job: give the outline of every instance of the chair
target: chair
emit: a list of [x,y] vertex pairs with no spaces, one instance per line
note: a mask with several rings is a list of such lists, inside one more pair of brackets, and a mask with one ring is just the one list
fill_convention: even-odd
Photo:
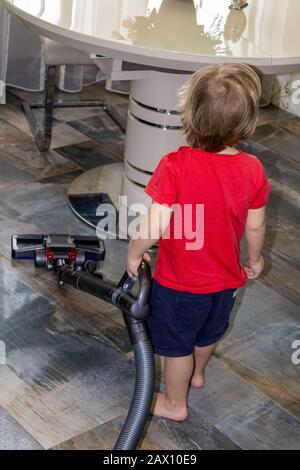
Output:
[[[87,107],[98,106],[106,110],[106,105],[102,100],[96,101],[70,101],[63,103],[55,103],[56,81],[57,67],[61,65],[93,65],[94,61],[85,53],[79,50],[68,47],[46,38],[42,38],[44,58],[46,67],[45,90],[45,98],[44,103],[31,103],[27,101],[22,102],[22,106],[29,124],[32,133],[38,148],[42,151],[48,151],[51,144],[53,121],[53,114],[54,108],[73,107]],[[45,111],[43,121],[42,130],[38,124],[32,109],[43,108]]]

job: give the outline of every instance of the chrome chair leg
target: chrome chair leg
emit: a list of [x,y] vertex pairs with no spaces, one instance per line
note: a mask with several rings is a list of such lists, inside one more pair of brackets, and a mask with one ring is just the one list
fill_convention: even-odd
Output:
[[[107,110],[104,101],[101,100],[97,101],[83,101],[73,102],[73,101],[62,103],[55,103],[54,101],[56,89],[56,74],[57,66],[48,66],[47,70],[45,86],[45,98],[44,103],[31,103],[25,100],[22,104],[23,109],[31,130],[33,136],[40,151],[44,152],[49,150],[51,145],[53,122],[53,116],[54,108],[83,107],[100,107],[105,110]],[[41,108],[45,110],[43,120],[43,125],[41,129],[32,110]]]
[[[30,127],[33,136],[38,147],[40,151],[48,151],[50,147],[51,143],[53,120],[53,114],[55,90],[56,70],[56,66],[49,66],[47,70],[46,85],[46,91],[44,104],[36,104],[30,103],[26,101],[22,103],[22,106]],[[37,122],[36,118],[32,110],[37,108],[44,108],[45,112],[43,120],[43,125],[42,130]]]

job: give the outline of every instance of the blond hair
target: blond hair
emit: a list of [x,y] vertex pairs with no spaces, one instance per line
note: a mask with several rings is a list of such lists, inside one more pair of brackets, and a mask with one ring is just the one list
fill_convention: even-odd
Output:
[[232,146],[243,140],[248,139],[254,132],[257,124],[261,91],[261,85],[259,77],[251,67],[241,64],[228,63],[230,64],[215,65],[204,68],[191,75],[180,91],[181,102],[179,112],[185,134],[189,145],[195,148],[200,148],[209,152],[220,152],[228,146]]

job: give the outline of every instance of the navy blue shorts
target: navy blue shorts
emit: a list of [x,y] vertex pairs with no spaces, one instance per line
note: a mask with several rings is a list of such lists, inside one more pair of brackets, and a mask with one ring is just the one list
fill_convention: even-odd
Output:
[[151,298],[151,313],[147,322],[155,353],[167,357],[181,357],[193,354],[195,346],[204,347],[214,344],[220,340],[225,334],[228,328],[230,315],[234,305],[237,291],[237,289],[232,289],[210,294],[196,294],[174,290],[164,287],[154,280],[153,282]]

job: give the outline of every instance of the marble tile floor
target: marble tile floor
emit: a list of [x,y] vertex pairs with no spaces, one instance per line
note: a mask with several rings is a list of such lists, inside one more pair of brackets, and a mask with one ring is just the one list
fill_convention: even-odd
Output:
[[[45,271],[35,269],[31,263],[17,263],[10,258],[10,236],[15,233],[36,233],[54,231],[93,234],[93,230],[75,218],[68,207],[66,200],[67,189],[74,178],[87,169],[122,160],[124,135],[100,108],[56,109],[53,141],[50,152],[42,154],[37,150],[20,107],[21,99],[41,100],[43,95],[11,90],[7,105],[0,106],[0,339],[6,343],[6,365],[0,365],[0,449],[103,449],[112,447],[125,415],[133,385],[134,371],[130,346],[120,313],[109,305],[70,288],[58,290],[53,276]],[[292,342],[300,338],[299,237],[300,119],[271,105],[262,111],[257,132],[249,142],[241,144],[245,150],[258,156],[267,169],[273,188],[268,214],[268,234],[266,248],[266,273],[259,282],[252,283],[240,292],[228,335],[220,345],[208,369],[206,388],[200,391],[192,390],[189,397],[190,417],[183,425],[155,418],[149,418],[149,426],[139,446],[144,449],[300,449],[300,367],[292,364]],[[110,240],[107,244],[107,258],[103,268],[104,274],[117,281],[124,270],[126,243]],[[107,99],[113,113],[126,121],[127,97],[106,92],[100,85],[85,88],[79,99]],[[162,371],[164,362],[157,358],[157,377],[163,388]],[[60,93],[60,98],[70,99],[69,95]]]

